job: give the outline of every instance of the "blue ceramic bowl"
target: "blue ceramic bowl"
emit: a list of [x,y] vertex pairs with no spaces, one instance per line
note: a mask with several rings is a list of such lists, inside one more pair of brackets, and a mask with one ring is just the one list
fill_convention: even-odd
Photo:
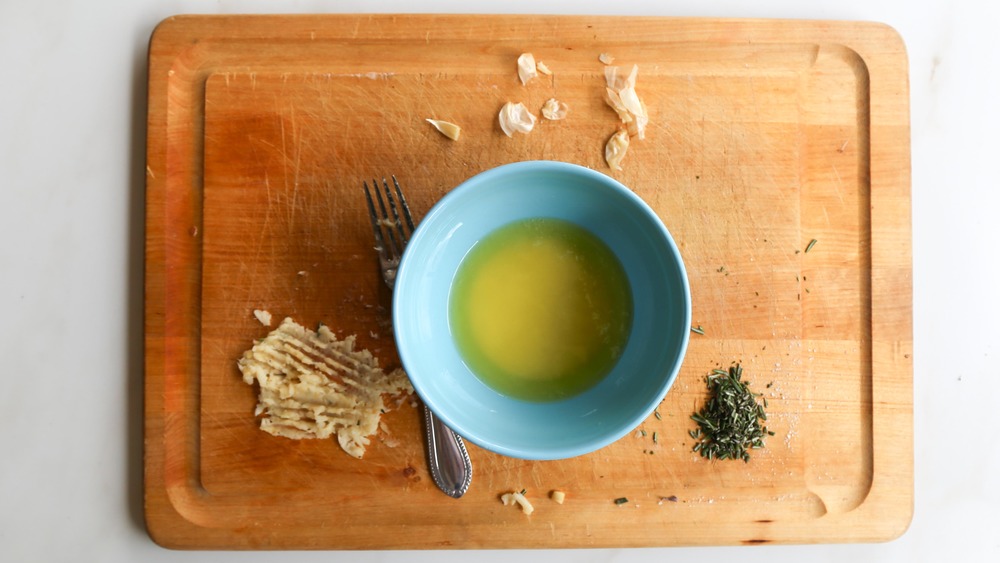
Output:
[[[420,397],[441,420],[469,441],[494,452],[518,458],[551,460],[572,457],[595,451],[623,437],[645,420],[662,400],[675,379],[686,350],[691,322],[691,300],[687,277],[679,251],[661,220],[638,196],[612,178],[587,168],[561,162],[533,161],[500,166],[469,179],[441,199],[420,223],[405,251],[395,284],[393,314],[395,337],[402,363]],[[468,251],[487,234],[512,221],[535,217],[550,217],[571,221],[591,231],[606,243],[620,260],[628,277],[633,297],[632,329],[626,347],[610,373],[595,386],[577,396],[555,402],[528,402],[504,396],[481,382],[462,361],[449,326],[449,295],[456,271]]]

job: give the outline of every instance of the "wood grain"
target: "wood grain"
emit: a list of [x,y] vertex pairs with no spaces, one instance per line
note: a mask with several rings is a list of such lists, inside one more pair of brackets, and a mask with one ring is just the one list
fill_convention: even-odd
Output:
[[[154,541],[173,548],[312,549],[580,547],[884,541],[903,533],[912,514],[912,315],[908,79],[904,46],[895,31],[873,23],[649,18],[387,15],[383,16],[186,16],[167,19],[155,31],[150,44],[146,243],[145,489],[147,526]],[[389,368],[398,364],[389,317],[390,296],[380,281],[359,185],[374,176],[397,174],[419,217],[460,181],[499,164],[529,159],[563,160],[595,168],[626,183],[658,212],[681,248],[691,282],[694,320],[706,333],[694,335],[680,377],[645,430],[587,456],[550,463],[509,459],[470,446],[475,472],[471,493],[457,502],[436,491],[427,472],[418,411],[407,404],[384,417],[394,439],[376,439],[363,460],[350,459],[333,441],[289,441],[260,432],[253,414],[255,390],[241,382],[235,361],[266,330],[251,315],[257,307],[311,326],[323,321],[340,335],[353,334]],[[705,400],[704,374],[734,361],[742,361],[753,387],[769,399],[769,426],[777,433],[750,463],[707,461],[691,452],[689,414]],[[652,117],[646,140],[633,142],[621,172],[612,173],[603,162],[603,143],[616,129],[615,115],[604,105],[602,52],[611,52],[621,65],[639,64],[638,90]],[[495,116],[504,101],[520,101],[537,110],[551,96],[570,104],[570,116],[511,139],[501,134]],[[523,87],[517,80],[515,59],[528,50],[555,72]],[[530,518],[498,501],[500,493],[524,487],[537,509]],[[442,118],[462,125],[461,141],[448,141],[423,119]],[[547,499],[553,488],[568,493],[564,506]]]

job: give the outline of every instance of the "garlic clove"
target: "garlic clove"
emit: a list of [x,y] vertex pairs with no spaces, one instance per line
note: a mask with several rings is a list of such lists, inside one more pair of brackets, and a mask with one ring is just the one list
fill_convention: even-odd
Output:
[[427,118],[426,121],[432,125],[436,129],[445,136],[455,141],[458,140],[462,129],[457,125],[453,123],[445,121],[432,119]]

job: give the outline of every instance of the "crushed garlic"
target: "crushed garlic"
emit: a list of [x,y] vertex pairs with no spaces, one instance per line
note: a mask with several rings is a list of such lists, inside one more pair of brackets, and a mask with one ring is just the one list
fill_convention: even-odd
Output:
[[550,494],[552,500],[559,504],[563,504],[565,499],[565,492],[558,490],[553,490]]
[[429,118],[425,120],[432,125],[436,129],[445,136],[456,141],[458,140],[462,129],[457,125],[453,123],[441,120],[429,119]]
[[529,133],[533,128],[537,118],[521,103],[515,103],[507,102],[501,109],[499,116],[500,127],[507,136],[513,137],[514,132],[519,132],[525,134]]
[[406,375],[400,368],[388,374],[378,367],[378,360],[367,350],[354,350],[355,335],[339,341],[326,325],[313,332],[287,317],[275,330],[244,353],[237,363],[245,384],[258,384],[259,392],[255,416],[261,416],[260,429],[270,434],[291,439],[325,439],[335,435],[342,449],[350,455],[360,459],[380,425],[380,416],[390,408],[383,399],[383,394],[402,398],[414,392]]

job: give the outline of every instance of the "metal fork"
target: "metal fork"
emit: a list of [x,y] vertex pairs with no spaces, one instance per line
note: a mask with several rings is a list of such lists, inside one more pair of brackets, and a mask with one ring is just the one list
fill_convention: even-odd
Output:
[[[394,287],[397,272],[404,249],[415,228],[409,208],[397,179],[392,175],[392,180],[395,190],[395,199],[387,181],[383,177],[381,190],[378,181],[373,179],[373,188],[370,192],[367,182],[363,184],[383,278],[390,290]],[[471,483],[472,464],[462,438],[455,433],[437,418],[428,407],[423,404],[430,471],[435,484],[448,496],[459,498],[466,493]]]

